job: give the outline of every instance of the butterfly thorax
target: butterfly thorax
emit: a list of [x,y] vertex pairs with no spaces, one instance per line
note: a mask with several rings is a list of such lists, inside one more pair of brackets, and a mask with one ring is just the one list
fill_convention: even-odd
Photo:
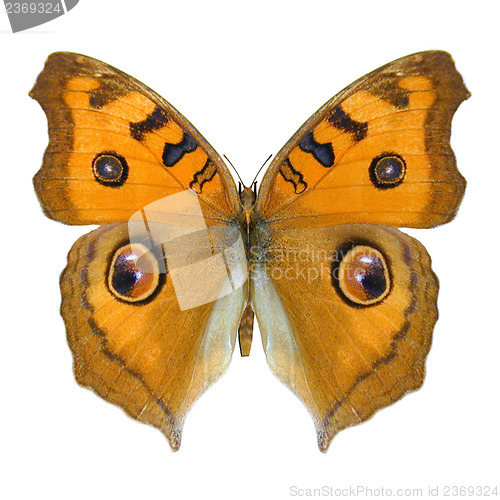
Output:
[[256,183],[251,187],[242,186],[242,184],[239,185],[239,196],[243,211],[242,212],[240,222],[244,230],[245,238],[245,246],[248,254],[251,247],[251,236],[252,218],[253,208],[255,204],[256,200]]

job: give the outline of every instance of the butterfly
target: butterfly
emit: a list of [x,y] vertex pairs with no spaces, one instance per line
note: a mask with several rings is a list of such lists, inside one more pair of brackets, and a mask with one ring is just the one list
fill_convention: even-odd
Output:
[[[366,75],[335,96],[306,121],[271,162],[257,191],[255,185],[237,187],[225,163],[197,130],[165,100],[134,78],[93,58],[71,53],[52,53],[29,95],[38,101],[48,117],[49,139],[42,166],[34,178],[35,191],[47,217],[72,225],[101,225],[75,242],[61,277],[62,313],[73,358],[75,379],[137,420],[161,430],[174,450],[179,449],[184,419],[195,400],[226,371],[238,338],[242,355],[249,355],[255,313],[268,363],[275,376],[296,394],[314,418],[319,448],[324,453],[337,432],[360,423],[422,385],[437,312],[438,282],[424,246],[397,228],[428,228],[448,222],[455,217],[465,190],[465,181],[459,172],[449,143],[452,115],[469,94],[449,54],[438,50],[405,56]],[[178,217],[175,224],[164,221],[170,215]],[[167,235],[169,226],[181,231]]]

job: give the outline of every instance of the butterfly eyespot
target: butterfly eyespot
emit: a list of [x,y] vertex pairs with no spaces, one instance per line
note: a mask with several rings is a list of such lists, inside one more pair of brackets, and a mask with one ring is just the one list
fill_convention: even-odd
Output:
[[374,185],[379,188],[391,188],[400,185],[404,178],[406,170],[406,165],[403,159],[399,155],[393,154],[385,154],[378,157],[373,160],[370,167],[370,177]]
[[114,153],[102,153],[95,157],[92,166],[94,175],[96,179],[100,184],[111,187],[117,187],[123,185],[128,175],[128,166],[124,158]]
[[376,304],[380,302],[388,295],[391,285],[388,267],[385,259],[381,252],[372,247],[363,245],[357,245],[346,253],[340,262],[338,269],[338,285],[341,293],[350,301],[356,304],[367,306]]
[[108,277],[108,287],[112,294],[124,301],[131,303],[141,302],[151,297],[156,291],[160,284],[160,267],[156,256],[143,244],[134,243],[125,245],[116,250],[112,259]]

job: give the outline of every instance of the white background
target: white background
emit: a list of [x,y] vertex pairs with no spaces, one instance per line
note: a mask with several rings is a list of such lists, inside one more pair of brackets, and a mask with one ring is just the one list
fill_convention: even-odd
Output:
[[[499,267],[498,214],[500,109],[498,11],[496,2],[430,2],[224,1],[176,2],[81,0],[75,9],[59,19],[25,33],[11,34],[5,12],[0,12],[1,93],[0,120],[1,211],[4,229],[1,237],[1,325],[0,498],[35,499],[242,498],[289,499],[291,486],[303,488],[366,486],[373,488],[424,488],[451,485],[496,485],[499,481]],[[228,373],[197,402],[186,420],[181,451],[173,454],[163,436],[155,429],[137,423],[74,382],[71,358],[59,312],[60,297],[58,279],[72,242],[90,228],[65,226],[43,217],[30,181],[39,167],[47,141],[46,119],[39,105],[27,96],[49,53],[61,50],[80,52],[105,61],[133,75],[163,95],[193,123],[221,154],[226,153],[248,183],[269,154],[276,153],[303,121],[334,94],[360,76],[396,58],[425,49],[442,49],[451,52],[473,97],[459,108],[453,123],[452,144],[468,187],[458,217],[450,224],[430,230],[409,231],[427,246],[441,283],[438,320],[424,387],[368,421],[337,436],[325,456],[317,450],[313,423],[303,405],[268,371],[257,331],[250,359],[235,355]]]

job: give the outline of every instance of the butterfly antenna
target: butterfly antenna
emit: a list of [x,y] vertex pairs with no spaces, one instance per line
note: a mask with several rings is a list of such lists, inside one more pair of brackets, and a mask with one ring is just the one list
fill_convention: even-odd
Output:
[[272,156],[272,154],[269,155],[269,156],[262,165],[255,176],[251,184],[252,186],[255,183],[258,176],[264,167],[270,159]]
[[240,182],[244,187],[245,185],[240,176],[238,172],[232,163],[226,155],[224,154],[223,156],[227,162],[228,162],[235,172]]

